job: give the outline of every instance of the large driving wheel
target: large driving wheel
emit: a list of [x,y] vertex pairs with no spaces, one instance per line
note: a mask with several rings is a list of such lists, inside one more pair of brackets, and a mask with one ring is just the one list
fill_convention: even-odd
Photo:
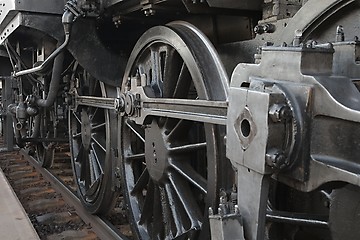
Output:
[[[222,170],[224,131],[219,126],[181,119],[162,117],[148,117],[143,124],[138,124],[126,115],[120,121],[121,138],[120,147],[122,162],[122,170],[125,196],[130,214],[130,219],[135,235],[140,239],[209,239],[208,215],[207,209],[216,205]],[[225,100],[227,93],[227,77],[211,45],[197,29],[185,23],[176,22],[167,26],[155,27],[147,31],[138,41],[130,57],[125,74],[122,89],[125,92],[129,78],[141,76],[146,81],[144,89],[148,97],[163,98]]]
[[[116,129],[114,129],[114,125],[110,127],[111,121],[109,115],[109,110],[97,107],[83,106],[81,105],[76,108],[71,108],[69,112],[69,132],[71,153],[74,175],[78,189],[78,193],[83,204],[88,211],[95,214],[105,214],[111,209],[116,198],[116,193],[112,187],[112,167],[114,159],[111,148],[113,144],[111,134],[116,134]],[[114,89],[95,79],[79,67],[75,67],[76,69],[74,76],[75,89],[80,96],[107,97],[113,93]]]

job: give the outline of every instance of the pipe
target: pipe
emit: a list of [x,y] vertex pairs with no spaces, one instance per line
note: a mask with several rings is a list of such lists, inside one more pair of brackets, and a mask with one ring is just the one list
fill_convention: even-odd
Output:
[[29,74],[39,72],[45,69],[54,58],[61,53],[64,48],[68,45],[70,36],[71,35],[67,34],[65,35],[65,39],[62,45],[53,52],[42,64],[36,67],[29,69],[28,69],[13,73],[14,78],[15,77],[18,77]]
[[16,114],[16,109],[17,105],[14,103],[10,104],[9,104],[7,108],[10,113],[15,116]]
[[28,74],[39,72],[43,70],[50,64],[52,60],[60,54],[65,48],[68,44],[70,39],[71,27],[74,20],[75,16],[71,11],[67,10],[63,14],[62,18],[62,22],[64,27],[65,39],[63,43],[53,52],[50,55],[42,64],[36,67],[29,69],[23,70],[18,72],[14,72],[13,75],[15,77],[19,77]]
[[63,43],[40,65],[36,67],[14,73],[14,77],[22,76],[23,75],[37,72],[41,71],[55,58],[52,71],[51,84],[50,82],[49,94],[46,99],[37,99],[36,104],[40,107],[48,107],[52,105],[56,99],[57,95],[60,85],[61,79],[61,75],[63,68],[64,55],[63,50],[68,44],[69,42],[72,25],[75,15],[71,11],[67,10],[63,14],[62,18],[63,28],[64,26],[65,39]]
[[42,107],[47,107],[51,106],[55,102],[60,86],[61,79],[61,74],[63,70],[64,53],[61,53],[55,58],[53,67],[51,80],[49,89],[49,93],[46,99],[37,99],[36,102],[37,106]]

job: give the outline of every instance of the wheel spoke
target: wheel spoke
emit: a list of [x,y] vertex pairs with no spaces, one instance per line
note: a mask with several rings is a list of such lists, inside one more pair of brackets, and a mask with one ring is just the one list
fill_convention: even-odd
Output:
[[98,188],[99,185],[101,181],[99,168],[96,162],[96,159],[95,154],[93,150],[90,150],[89,159],[89,171],[90,169],[89,176],[89,187],[86,191],[85,196],[90,196],[94,194]]
[[98,170],[99,174],[103,174],[104,172],[102,167],[101,160],[100,160],[98,155],[98,151],[96,151],[94,144],[91,144],[92,153],[94,157],[95,160],[94,165],[96,165]]
[[182,226],[186,225],[183,223],[184,215],[177,206],[181,203],[179,203],[177,198],[175,197],[176,195],[170,184],[165,184],[165,188],[167,193],[167,197],[168,199],[169,205],[172,215],[172,219],[174,223],[176,231],[172,238],[176,238],[182,235],[186,232],[185,228]]
[[[93,108],[91,109],[95,109],[92,115],[90,115],[90,121],[93,121],[98,113],[100,114],[104,112],[103,111],[99,111],[98,112],[99,108]],[[101,114],[100,117],[102,117]],[[89,112],[91,112],[90,110]]]
[[206,149],[206,142],[202,143],[195,143],[181,146],[175,147],[170,148],[169,151],[175,153],[183,153],[192,152],[204,149]]
[[150,84],[155,93],[156,96],[162,96],[162,74],[160,60],[160,53],[158,48],[152,47],[151,46],[150,51],[151,64],[150,75],[151,75]]
[[152,239],[162,239],[164,238],[160,235],[164,232],[164,226],[162,208],[162,200],[160,194],[159,186],[156,184],[154,184],[154,191],[153,210],[153,230],[153,235]]
[[85,187],[88,187],[89,185],[89,178],[88,180],[89,174],[89,157],[87,153],[85,153],[85,148],[82,148],[82,152],[81,154],[82,158],[80,159],[81,163],[81,170],[80,179],[84,181],[85,181]]
[[103,123],[95,125],[92,127],[92,130],[97,130],[98,129],[106,126],[106,123]]
[[73,152],[77,152],[77,156],[75,158],[75,162],[81,162],[83,157],[85,156],[83,156],[84,152],[84,147],[81,143],[80,146],[77,150],[76,150]]
[[192,194],[189,190],[184,184],[184,183],[181,178],[177,174],[173,174],[169,173],[169,179],[172,187],[175,191],[177,196],[182,204],[182,206],[186,213],[190,221],[191,225],[190,229],[200,229],[202,222],[198,219],[201,219],[201,214],[200,210],[195,201]]
[[182,176],[193,185],[199,189],[200,189],[203,194],[207,194],[207,182],[205,178],[204,178],[192,168],[189,164],[174,160],[170,162],[170,163],[173,169],[174,169]]
[[92,184],[98,177],[99,176],[97,167],[95,166],[95,162],[96,160],[94,158],[94,151],[92,150],[90,150],[89,159],[89,168],[90,172],[89,176],[90,180],[90,185],[89,183],[90,187]]
[[79,133],[73,134],[72,137],[73,139],[81,137],[81,133],[82,134],[80,131]]
[[177,82],[178,77],[180,73],[183,62],[180,56],[176,50],[175,52],[175,49],[168,47],[166,53],[164,61],[164,74],[163,79],[164,81],[163,86],[164,90],[163,97],[167,98],[171,97],[174,92]]
[[149,179],[149,174],[147,169],[145,169],[142,173],[139,178],[136,182],[133,189],[131,190],[131,194],[133,195],[135,194],[143,191],[148,183],[150,178]]
[[130,161],[137,160],[143,160],[145,157],[145,153],[140,153],[142,154],[137,154],[126,156],[125,155],[126,160]]
[[169,141],[181,138],[184,136],[184,133],[188,132],[193,123],[189,121],[181,119],[175,126],[168,135],[168,137]]
[[183,98],[187,96],[191,83],[191,77],[187,67],[183,62],[180,73],[176,82],[176,86],[173,94],[173,98]]
[[147,222],[150,222],[150,220],[152,216],[153,211],[154,195],[154,184],[151,179],[148,184],[148,185],[144,202],[141,213],[139,224],[142,225]]
[[[95,143],[101,148],[103,152],[106,152],[106,148],[102,145],[105,145],[105,143],[99,143],[101,142],[97,139],[96,138],[96,134],[93,134],[91,137],[91,138],[93,141]],[[101,138],[99,139],[103,140],[105,139]]]
[[145,143],[145,139],[144,134],[145,136],[143,129],[140,128],[136,123],[132,121],[127,119],[125,122],[125,123],[130,130],[135,133],[136,136],[144,143]]
[[162,237],[166,239],[170,239],[172,238],[171,227],[171,222],[170,220],[172,215],[171,213],[165,187],[162,185],[159,186],[159,191],[162,214],[162,217],[165,234],[166,237]]
[[79,124],[82,124],[82,122],[80,118],[78,116],[76,112],[72,112],[72,114],[75,118]]
[[101,178],[96,179],[93,183],[92,181],[89,187],[86,191],[84,195],[87,196],[92,196],[95,192],[96,194],[96,192],[98,188],[101,183]]

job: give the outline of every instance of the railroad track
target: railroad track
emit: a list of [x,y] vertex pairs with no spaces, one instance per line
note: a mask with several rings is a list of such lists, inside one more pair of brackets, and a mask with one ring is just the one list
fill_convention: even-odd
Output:
[[121,197],[120,196],[114,208],[107,216],[101,217],[89,214],[83,207],[76,193],[76,186],[73,178],[70,159],[67,147],[62,146],[57,148],[54,163],[52,167],[48,169],[42,168],[33,157],[29,155],[29,151],[22,149],[9,152],[2,152],[0,155],[0,165],[22,204],[41,239],[85,239],[89,240],[96,239],[131,239],[131,230],[126,218],[125,211]]

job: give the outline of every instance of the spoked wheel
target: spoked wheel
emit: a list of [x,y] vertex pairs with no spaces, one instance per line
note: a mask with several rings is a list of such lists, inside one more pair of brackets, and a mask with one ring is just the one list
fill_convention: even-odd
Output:
[[[181,119],[162,117],[150,117],[146,119],[144,124],[139,125],[131,118],[125,115],[120,122],[121,137],[120,146],[122,161],[122,170],[125,196],[130,214],[133,231],[139,239],[209,239],[209,228],[207,220],[208,216],[207,209],[216,205],[222,169],[220,156],[226,156],[222,151],[224,131],[219,126]],[[131,55],[126,71],[122,88],[124,93],[129,78],[140,76],[147,82],[143,86],[148,97],[163,98],[225,100],[227,92],[227,77],[210,44],[202,34],[192,26],[178,22],[165,27],[155,27],[149,30],[140,38]]]
[[[55,138],[56,136],[55,131],[56,133],[55,127],[52,120],[50,120],[55,118],[55,116],[49,116],[53,113],[51,109],[43,109],[39,115],[35,117],[35,122],[40,121],[38,123],[34,123],[39,125],[40,136],[38,136],[42,139]],[[48,142],[44,141],[36,144],[36,158],[40,165],[44,167],[51,167],[52,164],[54,159],[55,149],[55,143],[53,142]]]
[[[116,134],[116,130],[110,125],[109,110],[97,107],[81,106],[81,105],[74,109],[69,110],[69,131],[71,154],[72,158],[73,170],[80,198],[83,204],[87,210],[94,214],[105,214],[111,210],[116,198],[116,194],[112,189],[112,167],[114,159],[111,149],[112,143],[110,134]],[[76,63],[76,71],[74,75],[75,89],[80,96],[106,97],[111,95],[115,90],[90,76],[86,71],[80,70]]]
[[[27,121],[27,137],[38,140],[33,143],[29,144],[31,152],[35,151],[34,156],[40,166],[45,167],[51,167],[54,159],[54,155],[56,142],[52,142],[51,139],[55,139],[56,137],[57,128],[55,123],[56,121],[56,117],[54,111],[54,107],[56,104],[47,108],[39,108],[34,104],[35,100],[32,95],[27,97],[25,101],[37,114],[29,117]],[[32,89],[33,94],[39,96],[44,97],[48,91],[48,87],[46,81],[44,85],[39,83]]]

